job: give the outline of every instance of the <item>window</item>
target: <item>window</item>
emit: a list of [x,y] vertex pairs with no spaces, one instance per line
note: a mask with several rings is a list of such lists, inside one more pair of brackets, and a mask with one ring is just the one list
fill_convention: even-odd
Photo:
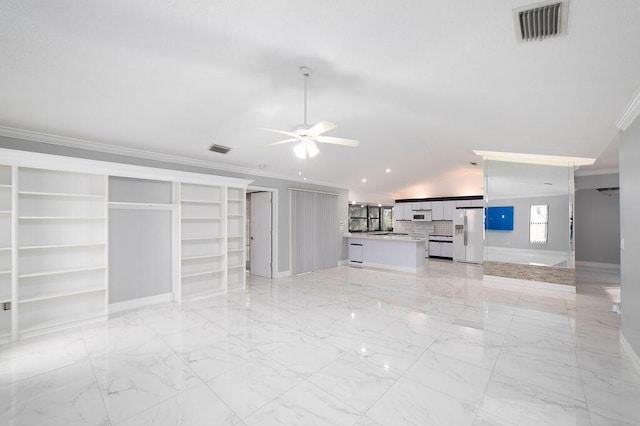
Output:
[[532,205],[530,212],[530,243],[537,244],[546,244],[548,241],[548,205]]
[[375,206],[349,204],[349,232],[385,231],[393,227],[392,214],[392,207],[388,206],[383,207]]

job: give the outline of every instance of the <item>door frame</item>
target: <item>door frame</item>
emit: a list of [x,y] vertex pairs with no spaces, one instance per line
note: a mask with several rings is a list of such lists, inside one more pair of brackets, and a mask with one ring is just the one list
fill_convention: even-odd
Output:
[[[278,277],[277,264],[278,266],[278,188],[254,186],[251,185],[247,187],[247,194],[251,192],[271,192],[271,277],[273,279]],[[246,235],[245,238],[250,242],[250,235]],[[250,218],[250,215],[246,215],[246,211],[245,213],[246,217]]]

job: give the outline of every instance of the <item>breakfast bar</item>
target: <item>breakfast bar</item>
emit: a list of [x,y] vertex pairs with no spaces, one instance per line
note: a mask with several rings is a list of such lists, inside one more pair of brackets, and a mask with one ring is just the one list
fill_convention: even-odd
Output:
[[406,235],[381,234],[352,234],[344,236],[349,239],[349,264],[355,266],[366,266],[406,272],[416,272],[425,268],[425,238],[420,238],[410,237]]

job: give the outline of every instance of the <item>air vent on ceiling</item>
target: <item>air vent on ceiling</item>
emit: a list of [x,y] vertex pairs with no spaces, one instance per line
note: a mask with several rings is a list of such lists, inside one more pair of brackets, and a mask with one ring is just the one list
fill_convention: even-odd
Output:
[[231,149],[232,148],[216,144],[213,144],[209,149],[210,151],[223,154],[227,154]]
[[568,14],[568,1],[559,1],[555,1],[540,3],[513,10],[513,14],[516,31],[516,37],[519,42],[525,42],[557,37],[566,34],[567,30]]

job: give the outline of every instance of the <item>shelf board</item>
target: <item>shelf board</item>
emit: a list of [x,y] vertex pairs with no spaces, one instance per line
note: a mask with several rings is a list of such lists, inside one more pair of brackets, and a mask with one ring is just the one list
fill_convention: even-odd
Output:
[[74,323],[83,322],[91,320],[106,319],[107,317],[106,313],[101,313],[97,314],[93,314],[75,315],[70,316],[63,320],[53,322],[51,321],[45,321],[43,325],[24,329],[19,329],[18,333],[24,334],[36,332],[42,330],[50,329],[65,325],[66,324]]
[[89,271],[103,270],[106,269],[103,265],[98,267],[82,268],[53,271],[37,273],[20,275],[18,277],[19,279],[45,276],[63,274],[75,273]]
[[19,300],[18,301],[19,304],[35,302],[47,300],[57,298],[73,296],[86,294],[103,291],[107,291],[105,287],[99,288],[87,289],[71,291],[63,293],[46,295]]
[[12,188],[12,185],[10,184],[0,184],[0,188]]
[[182,217],[181,220],[184,221],[199,221],[218,220],[222,220],[222,218],[220,217]]
[[184,257],[180,260],[185,261],[201,259],[213,258],[220,257],[224,256],[224,254],[212,254],[208,255],[203,255],[187,257]]
[[244,235],[228,235],[228,238],[244,238]]
[[182,201],[181,199],[181,204],[194,204],[213,205],[219,205],[223,203],[220,201],[197,200],[187,200],[183,199]]
[[228,266],[227,269],[234,269],[243,268],[246,266],[244,265],[230,265],[232,266]]
[[54,197],[71,198],[91,198],[102,199],[106,197],[104,194],[99,195],[91,194],[66,193],[39,192],[26,191],[19,191],[18,193],[19,195],[28,196]]
[[186,278],[199,276],[212,274],[217,273],[224,272],[224,269],[219,269],[215,270],[210,270],[202,272],[193,273],[182,275],[182,278]]
[[10,251],[13,249],[10,247],[0,247],[0,251]]
[[231,217],[242,217],[245,215],[243,214],[229,214],[226,216]]
[[4,275],[9,274],[13,271],[11,270],[1,270],[0,273],[0,275]]
[[84,247],[99,246],[103,246],[107,244],[104,242],[90,242],[86,243],[81,243],[59,244],[50,245],[28,246],[18,247],[19,250],[37,250],[44,249],[65,248]]
[[13,212],[9,210],[7,211],[0,211],[0,214],[10,214]]
[[125,206],[138,207],[163,207],[170,208],[180,206],[177,204],[155,203],[147,202],[113,202],[111,201],[107,203],[110,206],[120,206],[127,207]]
[[182,238],[182,241],[192,241],[209,240],[222,239],[225,237],[221,236],[206,236],[204,237],[194,237]]
[[0,299],[0,304],[9,303],[13,302],[12,301],[11,299]]
[[106,217],[86,217],[88,216],[80,217],[67,217],[45,216],[40,217],[38,216],[23,216],[17,218],[20,220],[106,220]]
[[229,198],[228,201],[231,202],[243,202],[246,200],[242,199],[233,199]]
[[242,249],[232,249],[226,250],[229,252],[241,252],[245,250],[246,249],[240,248]]

